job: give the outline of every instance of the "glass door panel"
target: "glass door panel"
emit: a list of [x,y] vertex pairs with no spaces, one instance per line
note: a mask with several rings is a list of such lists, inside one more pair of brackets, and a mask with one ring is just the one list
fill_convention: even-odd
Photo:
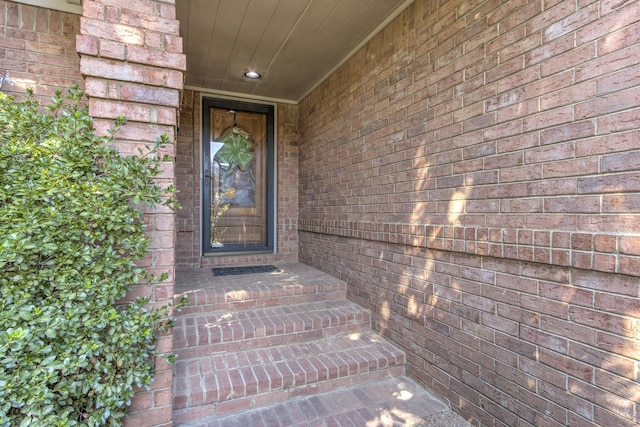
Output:
[[234,110],[225,105],[219,106],[210,105],[204,113],[209,116],[203,121],[205,126],[205,137],[208,142],[204,148],[205,159],[204,206],[205,218],[204,247],[206,252],[260,251],[273,249],[273,234],[271,230],[271,208],[272,204],[270,186],[273,181],[270,177],[270,161],[273,150],[270,146],[270,118],[268,113],[241,110],[242,105],[233,104]]

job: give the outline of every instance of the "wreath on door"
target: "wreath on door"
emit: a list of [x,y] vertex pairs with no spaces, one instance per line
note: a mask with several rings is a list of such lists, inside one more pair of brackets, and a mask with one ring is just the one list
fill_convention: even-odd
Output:
[[243,130],[238,126],[234,124],[231,128],[225,131],[219,140],[223,145],[215,155],[215,159],[228,165],[229,171],[232,171],[238,168],[244,171],[248,168],[255,158],[254,150],[255,146],[249,133]]

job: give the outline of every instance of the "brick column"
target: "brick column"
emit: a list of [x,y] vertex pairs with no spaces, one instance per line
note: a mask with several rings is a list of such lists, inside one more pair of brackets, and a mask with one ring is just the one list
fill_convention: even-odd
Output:
[[[179,32],[179,23],[175,15],[175,0],[83,0],[83,13],[80,23],[80,33],[77,37],[76,48],[80,56],[80,70],[85,79],[85,89],[97,133],[104,133],[119,115],[127,116],[128,122],[117,135],[116,146],[125,154],[137,153],[137,147],[154,142],[159,135],[166,134],[175,142],[175,129],[186,61]],[[160,207],[145,213],[145,220],[149,225],[148,234],[152,239],[150,256],[143,262],[154,273],[168,272],[170,278],[163,283],[137,286],[132,292],[133,296],[148,295],[154,303],[160,304],[172,300],[174,277],[175,215],[170,209]],[[137,392],[125,424],[131,426],[172,426],[172,368],[159,358],[156,362],[156,378],[150,391],[142,390]],[[165,162],[159,181],[162,186],[173,184],[175,177],[174,162]],[[171,351],[173,344],[171,334],[162,337],[158,345],[162,351]],[[173,145],[164,154],[175,157]]]

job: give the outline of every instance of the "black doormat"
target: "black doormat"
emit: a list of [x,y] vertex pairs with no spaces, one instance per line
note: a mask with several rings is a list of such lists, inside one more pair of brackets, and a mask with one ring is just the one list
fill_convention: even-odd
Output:
[[281,270],[272,265],[262,265],[258,266],[252,266],[230,267],[212,268],[213,276],[237,275],[257,273],[276,272]]

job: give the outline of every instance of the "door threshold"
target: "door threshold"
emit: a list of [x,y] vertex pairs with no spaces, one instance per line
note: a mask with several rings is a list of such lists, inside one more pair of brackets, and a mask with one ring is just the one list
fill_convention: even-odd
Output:
[[217,252],[208,252],[201,255],[204,257],[211,257],[232,256],[255,255],[258,254],[275,254],[275,252],[271,250],[255,250],[253,251],[239,251]]

